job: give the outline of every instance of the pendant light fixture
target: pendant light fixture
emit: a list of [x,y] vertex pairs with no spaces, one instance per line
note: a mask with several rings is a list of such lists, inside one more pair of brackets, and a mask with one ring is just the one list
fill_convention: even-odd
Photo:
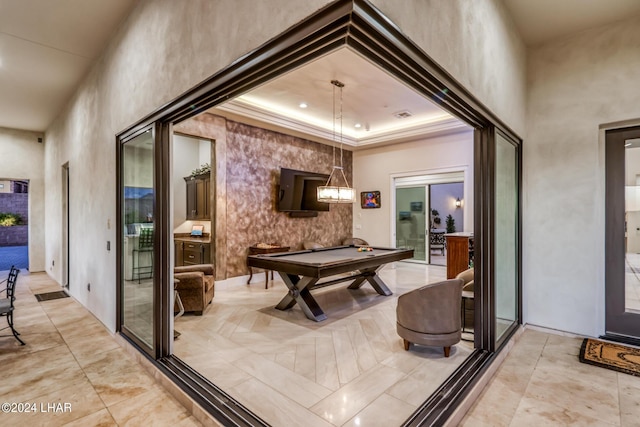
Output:
[[[332,80],[333,92],[333,168],[329,177],[325,185],[317,187],[317,201],[327,203],[353,203],[355,199],[355,189],[350,187],[344,172],[343,161],[343,93],[344,83],[337,80]],[[339,117],[340,123],[340,165],[336,165],[336,121]],[[336,118],[336,89],[340,90],[340,101],[339,116]],[[344,186],[336,185],[332,185],[332,180],[335,174],[335,183],[339,184],[340,174],[344,182]],[[339,173],[335,173],[338,169]]]

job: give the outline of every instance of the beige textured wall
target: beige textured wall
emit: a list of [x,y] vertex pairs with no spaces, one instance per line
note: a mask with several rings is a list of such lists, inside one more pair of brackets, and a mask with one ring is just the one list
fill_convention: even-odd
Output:
[[[381,191],[382,209],[361,209],[359,202],[354,207],[354,235],[365,239],[368,243],[383,246],[392,246],[396,239],[392,235],[395,231],[395,219],[391,217],[390,206],[394,201],[393,186],[393,178],[397,176],[422,175],[458,171],[464,171],[466,177],[464,185],[464,224],[457,224],[458,231],[473,231],[473,130],[468,129],[452,134],[390,146],[358,151],[354,152],[354,184],[358,193],[362,191],[377,190]],[[444,227],[444,215],[442,224]]]
[[418,45],[434,60],[517,133],[522,137],[525,131],[526,65],[526,49],[502,1],[498,0],[371,0],[374,4],[396,24],[400,27],[401,31]]
[[[116,204],[115,134],[312,13],[330,2],[326,0],[299,0],[293,6],[290,0],[257,1],[253,0],[192,0],[179,2],[172,0],[142,0],[123,23],[107,49],[47,132],[45,151],[46,205],[46,264],[60,260],[61,236],[59,200],[61,196],[61,165],[68,161],[70,165],[71,187],[71,293],[111,329],[115,329],[115,310],[116,266],[115,250],[106,251],[106,240],[115,241],[116,232],[114,228]],[[381,8],[401,29],[517,131],[524,129],[524,49],[513,32],[499,0],[456,1],[392,0],[374,0],[373,4]],[[50,272],[56,280],[61,281],[60,270],[56,268]],[[86,288],[88,281],[92,284],[90,293]]]
[[534,49],[529,56],[529,93],[526,140],[524,146],[524,239],[523,252],[525,297],[524,302],[526,321],[537,325],[594,336],[604,333],[604,147],[599,125],[626,120],[640,121],[640,27],[636,17],[612,25],[592,30]]
[[[33,132],[3,128],[0,128],[0,178],[20,179],[29,180],[29,269],[32,273],[45,270],[45,184],[43,168],[44,162],[44,146],[36,140],[43,137],[42,133]],[[51,209],[60,209],[60,201]]]

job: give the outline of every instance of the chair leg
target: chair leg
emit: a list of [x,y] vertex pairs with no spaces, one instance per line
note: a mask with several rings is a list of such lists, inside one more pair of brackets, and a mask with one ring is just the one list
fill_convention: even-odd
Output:
[[450,351],[451,347],[450,346],[446,346],[445,348],[444,346],[444,353],[445,357],[449,357],[450,355]]
[[9,313],[8,317],[7,315],[7,320],[10,328],[12,332],[14,337],[22,344],[20,345],[25,345],[25,343],[20,339],[18,335],[21,335],[14,329],[13,322],[12,313]]
[[404,350],[407,351],[408,351],[410,346],[410,342],[408,340],[404,339],[403,340]]

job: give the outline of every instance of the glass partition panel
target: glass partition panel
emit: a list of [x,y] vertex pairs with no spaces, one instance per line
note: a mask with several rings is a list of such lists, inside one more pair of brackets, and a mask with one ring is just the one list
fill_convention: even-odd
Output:
[[154,225],[155,210],[154,195],[154,158],[152,133],[148,131],[125,143],[122,149],[122,180],[121,197],[123,233],[121,253],[121,299],[122,327],[148,346],[153,349],[154,269],[155,246]]
[[505,331],[518,320],[518,160],[516,147],[499,134],[496,134],[495,187],[495,302],[496,342],[500,340]]
[[625,255],[625,292],[624,299],[626,312],[640,313],[640,138],[625,140]]
[[426,210],[428,210],[426,192],[426,186],[418,186],[420,187],[400,188],[396,188],[396,247],[403,247],[414,249],[414,256],[412,259],[418,261],[426,261],[426,229],[427,225],[426,220]]

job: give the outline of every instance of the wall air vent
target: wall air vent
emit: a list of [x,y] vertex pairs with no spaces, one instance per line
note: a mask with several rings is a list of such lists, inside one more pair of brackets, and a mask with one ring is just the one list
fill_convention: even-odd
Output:
[[412,114],[411,112],[407,110],[402,110],[404,111],[400,111],[393,113],[394,117],[401,119],[407,118],[412,116]]

